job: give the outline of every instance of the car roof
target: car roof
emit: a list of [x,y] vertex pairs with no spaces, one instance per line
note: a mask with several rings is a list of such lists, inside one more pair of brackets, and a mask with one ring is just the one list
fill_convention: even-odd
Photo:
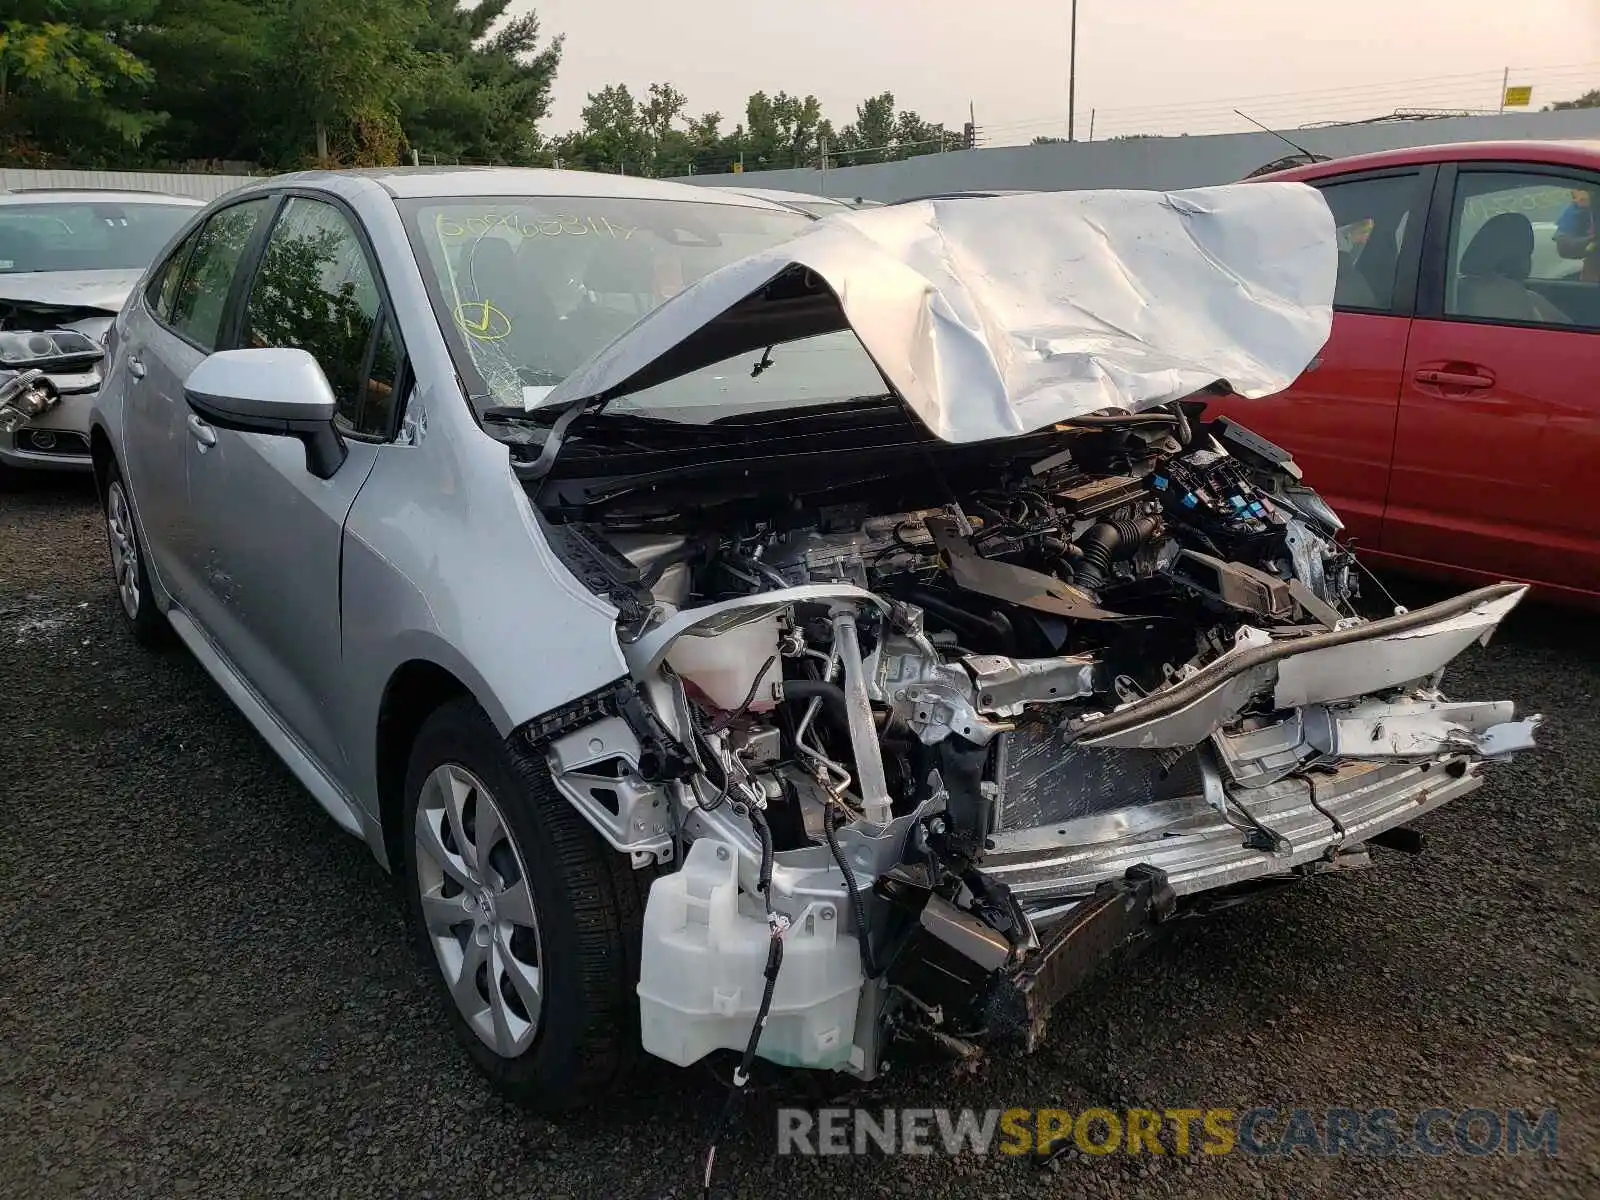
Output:
[[849,207],[847,201],[839,198],[788,190],[738,187],[723,187],[719,185],[710,185],[735,194],[782,203],[799,202],[819,202]]
[[1514,140],[1447,143],[1395,149],[1331,159],[1327,161],[1301,165],[1257,177],[1253,181],[1284,181],[1307,180],[1395,166],[1423,165],[1455,161],[1510,161],[1581,167],[1600,168],[1600,141],[1583,139],[1566,140]]
[[340,171],[307,171],[278,176],[250,185],[251,189],[298,184],[313,186],[341,180],[367,180],[399,199],[486,196],[568,196],[594,198],[649,199],[718,203],[739,207],[780,210],[778,205],[718,188],[701,187],[655,179],[596,172],[513,167],[448,167],[369,168]]
[[988,198],[1004,196],[1034,194],[1035,189],[973,189],[916,195],[891,202],[897,204],[913,203],[921,201],[969,198]]
[[77,189],[22,189],[0,192],[0,204],[102,203],[107,202],[158,204],[192,207],[203,207],[206,201],[191,197],[154,191]]

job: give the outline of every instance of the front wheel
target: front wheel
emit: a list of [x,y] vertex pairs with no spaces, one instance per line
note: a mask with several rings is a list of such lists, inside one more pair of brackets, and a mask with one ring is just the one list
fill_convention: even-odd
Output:
[[154,648],[166,645],[171,640],[171,627],[156,605],[149,578],[143,544],[140,540],[124,482],[116,466],[111,464],[106,481],[104,508],[113,579],[121,611],[136,641],[147,647]]
[[425,722],[413,746],[406,779],[405,864],[411,923],[420,957],[434,980],[453,1030],[476,1064],[497,1088],[519,1103],[551,1112],[578,1107],[602,1097],[635,1065],[639,1053],[636,991],[644,879],[602,841],[555,789],[542,756],[507,744],[475,702],[463,698],[445,703]]

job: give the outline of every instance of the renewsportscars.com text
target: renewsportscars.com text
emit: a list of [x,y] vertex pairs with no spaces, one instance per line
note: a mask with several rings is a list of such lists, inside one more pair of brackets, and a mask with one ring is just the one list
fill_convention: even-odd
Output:
[[1140,1154],[1356,1155],[1378,1157],[1426,1155],[1558,1154],[1558,1115],[1555,1109],[1539,1110],[1435,1107],[1408,1115],[1391,1108],[1219,1108],[1113,1109],[1098,1107],[1082,1109],[1020,1108],[1003,1109],[778,1109],[777,1118],[778,1153],[807,1155],[914,1154],[1041,1156],[1072,1146],[1089,1155]]

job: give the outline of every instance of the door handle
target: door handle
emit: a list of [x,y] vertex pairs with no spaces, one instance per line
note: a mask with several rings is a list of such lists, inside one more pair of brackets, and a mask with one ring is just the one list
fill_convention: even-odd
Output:
[[215,430],[203,421],[198,415],[190,414],[187,419],[187,423],[190,434],[203,449],[215,445],[217,440]]
[[1448,388],[1475,389],[1486,389],[1494,386],[1495,380],[1491,374],[1480,372],[1459,372],[1429,369],[1416,371],[1414,378],[1419,383]]
[[127,359],[128,370],[134,379],[143,379],[146,375],[146,369],[141,359],[136,355],[130,354]]

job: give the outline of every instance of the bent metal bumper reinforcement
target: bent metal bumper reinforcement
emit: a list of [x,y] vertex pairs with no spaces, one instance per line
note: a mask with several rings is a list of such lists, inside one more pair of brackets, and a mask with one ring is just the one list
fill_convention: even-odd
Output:
[[1463,755],[1423,764],[1350,762],[1331,774],[1307,773],[1252,790],[1233,790],[1234,802],[1284,840],[1276,852],[1251,848],[1238,830],[1198,795],[1097,814],[1066,823],[999,834],[983,865],[986,874],[1009,888],[1037,925],[1048,926],[1108,879],[1118,878],[1130,867],[1144,863],[1162,869],[1176,895],[1184,896],[1238,884],[1270,874],[1281,874],[1355,848],[1481,786],[1480,761]]
[[[1272,640],[1264,644],[1243,642],[1234,650],[1162,690],[1103,715],[1083,719],[1072,730],[1085,746],[1191,746],[1210,734],[1218,722],[1238,711],[1237,696],[1273,685],[1278,705],[1285,708],[1366,693],[1428,675],[1474,641],[1483,641],[1529,590],[1525,584],[1499,583],[1411,612],[1324,633]],[[1372,657],[1361,655],[1366,643],[1371,643]]]
[[1059,1002],[1085,982],[1105,958],[1176,911],[1177,900],[1164,871],[1147,863],[1130,866],[1121,878],[1104,882],[1089,898],[1078,904],[1019,969],[997,982],[986,1006],[988,1036],[1000,1042],[1020,1041],[1029,1053],[1036,1049],[1044,1034],[1049,1014]]

